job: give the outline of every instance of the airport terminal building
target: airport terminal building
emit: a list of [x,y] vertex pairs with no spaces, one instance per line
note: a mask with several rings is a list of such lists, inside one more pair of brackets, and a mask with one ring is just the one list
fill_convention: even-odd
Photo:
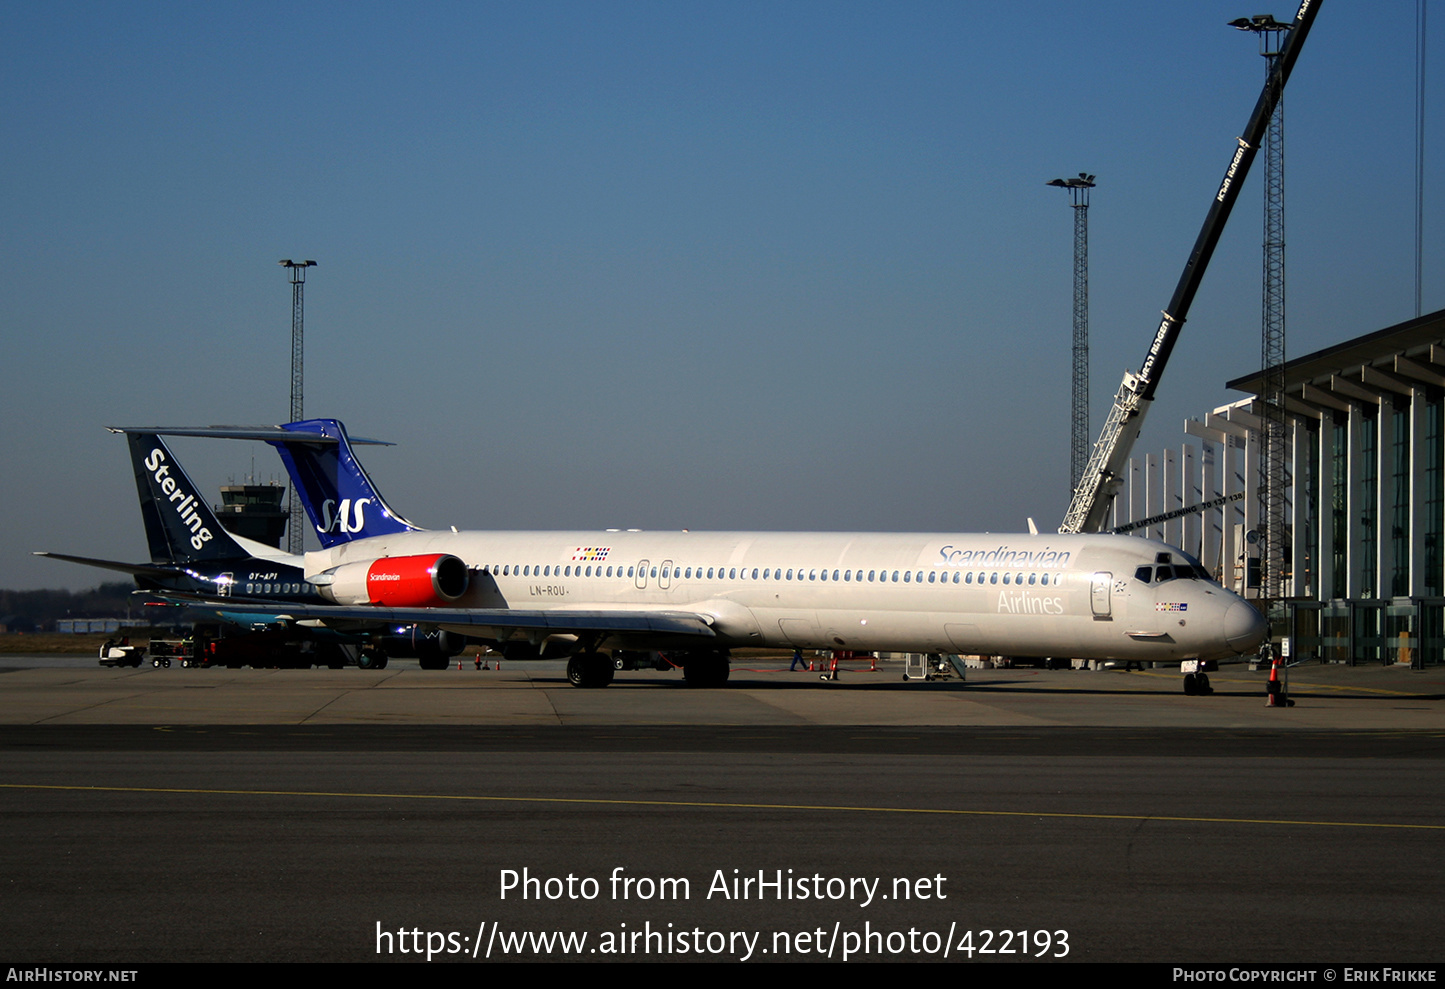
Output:
[[[1445,561],[1441,547],[1445,521],[1445,309],[1290,360],[1284,367],[1287,416],[1287,599],[1271,608],[1277,636],[1289,635],[1292,656],[1316,656],[1330,662],[1408,662],[1418,666],[1445,664]],[[1178,545],[1197,556],[1225,585],[1247,596],[1258,596],[1258,553],[1253,540],[1258,515],[1260,419],[1253,410],[1264,374],[1257,372],[1227,382],[1227,387],[1252,396],[1186,422],[1183,446],[1132,459],[1126,483],[1114,503],[1114,528],[1126,528],[1138,520],[1174,517],[1130,530]]]

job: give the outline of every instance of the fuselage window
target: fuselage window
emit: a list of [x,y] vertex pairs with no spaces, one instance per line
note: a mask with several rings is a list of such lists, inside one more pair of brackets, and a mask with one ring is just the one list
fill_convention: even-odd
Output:
[[757,580],[759,575],[759,570],[755,567],[751,572],[751,579]]
[[1010,575],[1006,573],[1003,576],[1003,583],[1006,585],[1010,584]]
[[820,578],[822,581],[826,581],[829,579],[827,570],[822,570]]
[[846,571],[846,569],[843,573],[843,578],[846,582],[851,580],[851,571]]
[[811,581],[815,581],[817,578],[817,571],[810,569],[808,573],[808,579]]
[[899,582],[900,576],[898,571],[892,571],[891,582]]
[[936,583],[936,571],[929,571],[928,576],[928,583]]
[[728,579],[736,579],[736,568],[730,568],[728,572]]
[[911,582],[911,572],[904,572],[903,577],[903,581],[906,583]]
[[972,576],[972,572],[964,574],[964,583],[969,584],[973,583]]
[[997,584],[999,576],[997,572],[994,572],[989,575],[989,584]]
[[868,582],[875,582],[876,571],[870,570],[868,573]]
[[954,572],[952,578],[952,583],[956,584],[960,583],[960,579],[961,575],[959,572]]

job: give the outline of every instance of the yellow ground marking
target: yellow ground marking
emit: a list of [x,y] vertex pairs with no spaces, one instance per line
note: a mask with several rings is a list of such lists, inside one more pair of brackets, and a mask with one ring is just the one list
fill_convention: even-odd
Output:
[[533,803],[571,805],[649,806],[655,807],[810,811],[1020,818],[1033,818],[1328,827],[1445,831],[1445,824],[1415,824],[1289,819],[1264,819],[1155,815],[1011,811],[848,805],[825,805],[706,801],[657,800],[622,798],[582,798],[448,794],[417,794],[331,791],[132,787],[30,784],[0,784],[0,789],[163,794],[354,798],[367,799],[451,801],[489,803]]

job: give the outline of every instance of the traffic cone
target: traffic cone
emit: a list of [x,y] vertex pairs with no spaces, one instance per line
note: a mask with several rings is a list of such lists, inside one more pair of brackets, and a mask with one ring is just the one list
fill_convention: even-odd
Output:
[[1275,657],[1272,662],[1270,675],[1267,685],[1267,707],[1278,707],[1293,706],[1293,702],[1288,697],[1279,678],[1279,658]]

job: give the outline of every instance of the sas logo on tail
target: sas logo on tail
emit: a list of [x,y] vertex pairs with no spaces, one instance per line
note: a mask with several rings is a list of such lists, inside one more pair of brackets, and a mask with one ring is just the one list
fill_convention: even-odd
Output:
[[154,448],[144,463],[147,470],[152,472],[153,481],[178,517],[182,525],[191,531],[190,543],[195,550],[201,550],[206,542],[212,539],[213,535],[205,525],[201,516],[195,509],[197,500],[195,496],[184,491],[174,477],[170,476],[170,466],[164,463],[166,456],[160,448]]
[[322,524],[317,531],[324,533],[336,532],[354,534],[362,531],[365,527],[364,506],[372,502],[372,498],[359,498],[353,503],[350,498],[341,500],[339,514],[332,515],[336,505],[335,500],[327,498],[321,505]]

